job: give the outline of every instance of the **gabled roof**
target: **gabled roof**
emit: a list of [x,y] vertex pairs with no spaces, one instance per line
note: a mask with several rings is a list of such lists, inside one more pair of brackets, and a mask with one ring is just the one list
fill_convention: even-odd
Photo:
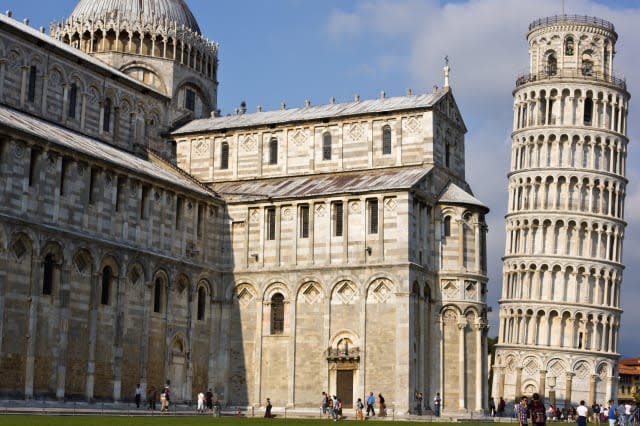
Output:
[[212,185],[214,190],[222,196],[227,202],[237,202],[256,201],[268,199],[283,199],[307,197],[400,190],[408,190],[417,184],[431,172],[432,167],[414,167],[412,168],[373,169],[341,173],[335,173],[316,175],[307,175],[268,179],[237,181],[216,184]]
[[314,120],[331,119],[339,117],[353,116],[394,111],[432,108],[438,101],[448,93],[448,89],[441,89],[433,93],[367,100],[344,103],[335,103],[322,105],[243,114],[220,117],[215,117],[195,120],[171,133],[177,135],[210,131],[242,128]]
[[482,207],[488,211],[489,209],[488,207],[476,198],[469,192],[461,188],[451,181],[450,180],[443,190],[439,198],[439,203],[453,204],[472,205]]
[[134,174],[146,176],[203,196],[213,197],[213,193],[196,182],[165,166],[153,163],[130,153],[116,148],[100,141],[78,133],[57,125],[7,107],[0,104],[0,128],[5,127],[45,140],[52,144],[71,150],[78,153],[129,171]]

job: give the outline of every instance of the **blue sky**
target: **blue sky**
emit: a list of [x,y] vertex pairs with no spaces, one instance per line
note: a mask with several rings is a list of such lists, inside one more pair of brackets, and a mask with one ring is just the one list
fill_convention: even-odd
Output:
[[[467,177],[477,197],[490,206],[488,243],[490,276],[490,303],[493,307],[490,335],[497,335],[498,296],[501,284],[501,257],[504,252],[504,217],[507,201],[506,188],[510,154],[512,113],[512,89],[518,72],[529,67],[526,34],[529,23],[537,18],[562,13],[562,2],[558,0],[460,0],[450,1],[428,0],[253,0],[235,1],[187,0],[205,36],[220,43],[219,107],[224,115],[246,101],[250,112],[259,105],[266,109],[277,109],[282,101],[291,107],[302,106],[307,98],[315,105],[326,103],[332,95],[339,101],[350,101],[357,93],[363,98],[376,98],[383,90],[390,96],[403,95],[407,87],[417,92],[430,91],[433,85],[443,85],[442,69],[445,55],[451,59],[451,85],[469,131],[466,137]],[[637,144],[640,134],[640,115],[636,89],[640,83],[640,32],[637,27],[640,17],[640,0],[564,0],[565,13],[597,16],[613,22],[619,35],[614,66],[617,72],[626,76],[632,97],[629,119],[627,173],[626,219],[628,223],[624,247],[625,270],[622,294],[623,313],[619,350],[624,357],[640,356],[640,310],[636,308],[640,300],[640,157]],[[31,26],[38,27],[67,16],[76,4],[76,0],[6,0],[0,8],[12,10],[16,19],[30,18]]]

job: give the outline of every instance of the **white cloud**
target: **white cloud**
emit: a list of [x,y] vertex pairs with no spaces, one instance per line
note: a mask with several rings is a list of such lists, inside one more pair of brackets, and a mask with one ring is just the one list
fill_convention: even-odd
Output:
[[[430,88],[433,83],[443,84],[442,69],[445,55],[449,56],[452,68],[451,85],[469,129],[466,140],[467,164],[467,177],[478,197],[493,209],[489,219],[490,302],[494,308],[492,319],[492,334],[497,334],[497,301],[501,284],[501,257],[504,251],[504,214],[506,210],[506,176],[509,166],[512,117],[512,92],[516,76],[520,70],[528,69],[528,48],[526,37],[529,23],[538,18],[560,13],[557,0],[539,0],[535,2],[524,2],[520,0],[472,0],[440,6],[438,1],[419,2],[411,0],[363,2],[348,14],[348,20],[338,11],[330,19],[329,29],[335,37],[368,38],[399,38],[410,44],[409,57],[405,63],[396,61],[395,65],[414,77],[417,86]],[[633,97],[629,119],[629,154],[627,162],[627,177],[632,181],[627,190],[626,215],[629,224],[625,238],[625,261],[627,266],[623,288],[623,315],[619,349],[626,357],[640,354],[640,346],[632,329],[640,322],[640,309],[633,309],[640,298],[640,222],[640,155],[633,145],[640,135],[640,105],[634,106]],[[567,12],[601,17],[614,23],[620,37],[614,67],[631,77],[630,88],[640,84],[640,75],[631,73],[640,67],[640,56],[635,54],[636,46],[640,45],[640,32],[636,29],[640,18],[640,8],[620,10],[612,9],[589,0],[574,0]],[[388,62],[384,58],[390,52],[380,52],[379,57],[370,59],[372,68]],[[347,27],[344,21],[352,23]]]

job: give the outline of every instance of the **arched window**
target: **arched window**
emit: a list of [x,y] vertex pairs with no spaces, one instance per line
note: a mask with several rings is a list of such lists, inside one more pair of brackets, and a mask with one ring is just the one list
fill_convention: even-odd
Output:
[[450,216],[446,216],[444,219],[443,226],[443,233],[445,237],[447,237],[451,236],[451,218]]
[[37,67],[34,65],[30,67],[29,73],[29,77],[27,95],[27,99],[30,103],[35,101],[36,90],[37,74]]
[[270,139],[269,146],[269,164],[271,165],[275,165],[277,164],[278,156],[278,142],[276,138],[275,137]]
[[106,98],[104,102],[103,117],[103,131],[105,132],[109,132],[110,130],[110,123],[111,117],[112,103],[110,98]]
[[323,160],[331,160],[332,152],[332,138],[330,133],[326,131],[323,135]]
[[107,266],[103,269],[102,277],[101,294],[101,305],[109,305],[110,295],[110,287],[113,275],[111,267]]
[[573,56],[574,54],[574,41],[572,37],[568,37],[565,42],[565,55],[568,56]]
[[164,298],[163,296],[164,290],[164,286],[162,281],[159,277],[155,282],[154,289],[154,306],[153,308],[154,312],[158,313],[162,312],[162,302]]
[[591,125],[592,120],[593,108],[593,101],[591,97],[589,97],[585,99],[584,108],[584,114],[583,121],[585,125]]
[[51,295],[53,290],[53,279],[55,262],[52,254],[48,254],[44,259],[43,284],[42,295]]
[[197,310],[197,320],[201,321],[205,319],[206,305],[206,292],[204,288],[200,287],[198,291]]
[[228,169],[229,165],[229,145],[227,142],[223,142],[221,146],[221,154],[220,165],[220,169],[224,170]]
[[585,76],[592,76],[593,74],[593,61],[588,59],[584,59],[582,62],[582,74]]
[[555,55],[556,54],[550,54],[547,59],[547,65],[546,72],[547,74],[552,76],[557,74],[557,59]]
[[445,166],[448,168],[452,167],[451,166],[451,153],[452,149],[450,144],[448,141],[445,145]]
[[78,91],[77,86],[74,82],[70,87],[69,91],[68,118],[75,119],[76,119],[76,113],[77,99]]
[[270,334],[275,335],[282,334],[284,330],[284,297],[281,293],[277,293],[272,296],[271,301],[271,327]]
[[387,155],[391,154],[392,149],[391,128],[389,125],[385,125],[382,129],[382,150],[383,155]]

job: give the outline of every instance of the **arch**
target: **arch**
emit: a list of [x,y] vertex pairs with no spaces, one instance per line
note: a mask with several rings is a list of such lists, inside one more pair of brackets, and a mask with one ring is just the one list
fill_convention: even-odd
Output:
[[268,164],[273,165],[277,165],[278,161],[278,139],[274,136],[270,138],[268,146],[269,151]]
[[552,76],[557,74],[557,56],[555,50],[548,50],[545,54],[545,73]]
[[384,125],[382,128],[382,153],[383,155],[387,155],[391,154],[392,150],[392,136],[391,127],[388,125]]
[[322,138],[323,143],[322,148],[322,159],[327,161],[332,159],[332,137],[330,132],[328,131],[327,131],[323,133]]
[[360,296],[360,292],[359,292],[357,287],[355,281],[348,279],[341,279],[335,283],[332,287],[331,296],[331,304],[354,304],[356,299]]
[[306,304],[312,304],[319,303],[324,297],[324,292],[321,285],[317,281],[313,279],[305,279],[303,283],[299,287],[297,293],[297,303]]
[[227,170],[229,167],[229,143],[225,141],[221,143],[220,152],[220,169],[223,170]]
[[153,312],[158,313],[164,313],[166,307],[167,299],[167,292],[169,285],[169,277],[165,270],[160,270],[156,271],[154,275],[153,284],[152,282],[153,290]]
[[284,330],[285,314],[285,296],[280,292],[275,292],[270,299],[270,335],[276,335],[283,334]]

